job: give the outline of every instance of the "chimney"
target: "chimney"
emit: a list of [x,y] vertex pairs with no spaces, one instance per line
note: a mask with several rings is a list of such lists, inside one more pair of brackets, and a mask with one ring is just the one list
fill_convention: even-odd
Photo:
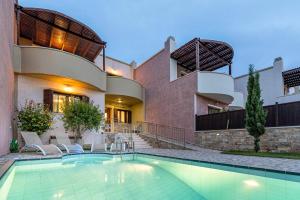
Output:
[[283,59],[280,57],[278,57],[274,59],[273,66],[275,69],[282,72],[283,70]]
[[166,49],[171,53],[176,49],[176,45],[175,38],[173,36],[169,36],[166,41],[165,44],[165,49]]

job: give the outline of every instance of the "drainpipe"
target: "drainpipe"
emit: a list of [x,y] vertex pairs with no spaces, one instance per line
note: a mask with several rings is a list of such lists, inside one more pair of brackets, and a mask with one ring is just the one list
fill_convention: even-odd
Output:
[[106,68],[105,70],[105,50],[106,46],[104,46],[103,49],[103,56],[102,54],[103,58],[103,70],[105,73]]

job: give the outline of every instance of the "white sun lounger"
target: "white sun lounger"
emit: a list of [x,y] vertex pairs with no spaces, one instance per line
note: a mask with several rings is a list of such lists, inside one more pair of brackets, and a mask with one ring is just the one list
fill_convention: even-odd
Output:
[[61,133],[57,133],[55,134],[58,145],[62,146],[67,152],[68,153],[83,153],[84,151],[81,145],[79,144],[71,144],[71,142],[67,134],[62,132]]
[[87,132],[89,133],[85,133],[83,137],[83,143],[91,145],[91,152],[100,151],[102,150],[107,151],[108,144],[106,142],[106,134],[101,133],[97,133]]
[[25,141],[25,146],[19,151],[22,151],[28,149],[33,149],[41,151],[43,155],[54,154],[62,154],[62,151],[56,146],[54,144],[44,145],[39,137],[35,132],[31,132],[21,131],[21,134]]

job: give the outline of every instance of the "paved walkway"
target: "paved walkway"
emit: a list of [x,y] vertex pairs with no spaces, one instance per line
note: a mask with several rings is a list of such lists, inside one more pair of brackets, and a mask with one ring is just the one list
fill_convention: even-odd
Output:
[[213,150],[203,149],[200,148],[196,151],[190,150],[156,149],[139,150],[140,153],[142,153],[158,155],[174,157],[188,159],[226,164],[236,165],[248,167],[252,167],[265,169],[285,171],[291,172],[300,173],[300,160],[287,159],[273,158],[246,156],[235,155],[221,154],[221,152]]
[[[300,160],[285,159],[260,157],[246,156],[232,155],[222,154],[218,151],[206,149],[199,148],[196,150],[185,150],[163,149],[141,149],[137,151],[141,153],[159,155],[173,157],[196,160],[228,164],[249,167],[253,167],[265,169],[285,171],[291,172],[300,173]],[[0,169],[7,161],[16,159],[45,158],[44,156],[32,153],[20,153],[22,154],[16,153],[18,154],[9,154],[5,156],[0,157]],[[60,155],[55,155],[53,156],[45,156],[47,157],[60,157]]]

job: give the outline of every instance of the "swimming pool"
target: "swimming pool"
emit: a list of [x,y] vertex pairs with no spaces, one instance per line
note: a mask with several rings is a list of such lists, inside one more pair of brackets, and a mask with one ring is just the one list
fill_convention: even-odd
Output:
[[117,156],[102,154],[84,154],[67,156],[60,159],[37,160],[27,161],[16,161],[0,181],[0,199],[40,199],[109,199],[113,200],[124,199],[128,200],[141,199],[157,199],[161,200],[170,199],[220,200],[300,200],[300,176],[280,173],[213,164],[183,160],[139,154],[134,155],[124,155],[122,160]]

